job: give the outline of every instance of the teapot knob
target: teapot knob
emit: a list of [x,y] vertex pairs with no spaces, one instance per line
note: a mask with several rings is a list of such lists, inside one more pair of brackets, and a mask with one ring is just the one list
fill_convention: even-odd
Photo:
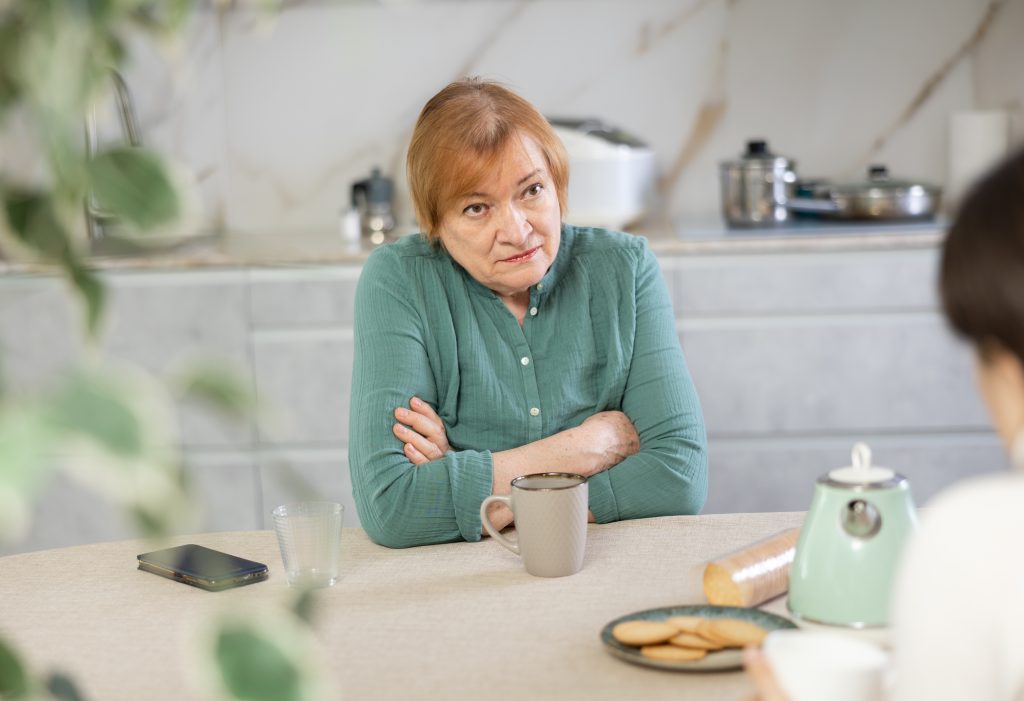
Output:
[[841,516],[841,524],[844,531],[849,535],[856,538],[868,539],[877,534],[881,526],[881,516],[877,508],[869,502],[861,499],[848,502]]
[[871,466],[872,451],[866,443],[858,442],[853,447],[851,453],[851,463],[856,470],[869,470]]

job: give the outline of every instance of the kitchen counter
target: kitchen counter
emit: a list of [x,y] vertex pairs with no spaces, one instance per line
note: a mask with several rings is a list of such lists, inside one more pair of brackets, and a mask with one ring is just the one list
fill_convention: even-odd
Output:
[[[670,225],[637,227],[632,232],[647,237],[655,254],[670,256],[797,252],[918,249],[938,247],[946,228],[945,221],[895,225],[804,223],[770,229],[730,230],[717,223],[684,222]],[[373,249],[373,245],[345,243],[333,232],[307,232],[277,235],[229,233],[203,236],[173,248],[109,256],[99,255],[92,259],[97,268],[116,270],[160,270],[222,268],[312,266],[362,263]],[[0,261],[0,273],[44,273],[53,269],[50,265],[17,261]]]

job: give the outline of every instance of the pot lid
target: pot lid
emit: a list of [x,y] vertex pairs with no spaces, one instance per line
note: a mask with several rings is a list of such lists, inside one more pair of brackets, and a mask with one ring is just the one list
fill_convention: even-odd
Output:
[[852,465],[831,470],[828,474],[828,478],[834,482],[851,485],[870,485],[892,481],[896,476],[894,471],[888,468],[871,465],[871,450],[865,443],[859,442],[854,445],[851,454]]
[[777,157],[770,149],[766,140],[749,140],[746,144],[746,149],[741,158],[749,160],[773,160]]
[[849,197],[887,199],[892,197],[933,195],[940,191],[938,187],[925,183],[891,178],[886,165],[873,165],[868,168],[867,181],[832,185],[829,189],[832,195]]
[[767,141],[762,139],[754,139],[746,141],[746,151],[737,159],[723,162],[721,166],[730,167],[757,168],[762,167],[770,169],[777,165],[795,165],[792,160],[774,153],[770,149]]

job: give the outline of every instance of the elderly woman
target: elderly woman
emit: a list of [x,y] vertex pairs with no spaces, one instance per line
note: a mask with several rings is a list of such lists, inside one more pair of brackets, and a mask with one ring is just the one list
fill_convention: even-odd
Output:
[[[923,513],[921,527],[906,549],[894,590],[892,643],[894,652],[895,685],[888,697],[899,701],[942,700],[1012,701],[1024,699],[1024,562],[1019,553],[1024,533],[1024,203],[1024,151],[1020,151],[983,179],[967,197],[946,240],[942,259],[940,285],[945,313],[955,331],[969,342],[975,351],[978,386],[997,433],[1009,453],[1014,469],[1011,473],[985,476],[958,484],[934,499]],[[763,701],[784,701],[786,697],[761,653],[750,649],[745,660]]]
[[[507,494],[514,476],[562,470],[588,476],[590,519],[596,522],[698,512],[706,499],[706,441],[700,406],[685,365],[667,292],[655,259],[642,239],[619,233],[564,224],[568,173],[565,150],[544,117],[527,101],[498,84],[473,79],[452,83],[431,99],[420,113],[408,152],[408,180],[422,233],[375,250],[365,265],[356,293],[355,352],[351,405],[349,461],[356,504],[363,527],[372,539],[389,547],[403,547],[481,537],[480,504],[490,494]],[[505,506],[490,514],[499,528],[513,519]]]

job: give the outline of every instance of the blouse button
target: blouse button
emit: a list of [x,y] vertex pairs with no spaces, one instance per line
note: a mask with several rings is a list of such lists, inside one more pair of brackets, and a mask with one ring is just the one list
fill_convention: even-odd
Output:
[[530,409],[530,415],[535,417],[539,415],[541,413],[540,412],[539,408],[535,407],[534,407]]
[[532,307],[529,312],[531,316],[536,316],[538,312],[538,308],[536,307]]
[[536,286],[537,290],[543,290],[544,286],[544,284],[542,283],[538,283]]
[[523,366],[525,366],[529,365],[530,361],[529,357],[523,356],[520,361]]

